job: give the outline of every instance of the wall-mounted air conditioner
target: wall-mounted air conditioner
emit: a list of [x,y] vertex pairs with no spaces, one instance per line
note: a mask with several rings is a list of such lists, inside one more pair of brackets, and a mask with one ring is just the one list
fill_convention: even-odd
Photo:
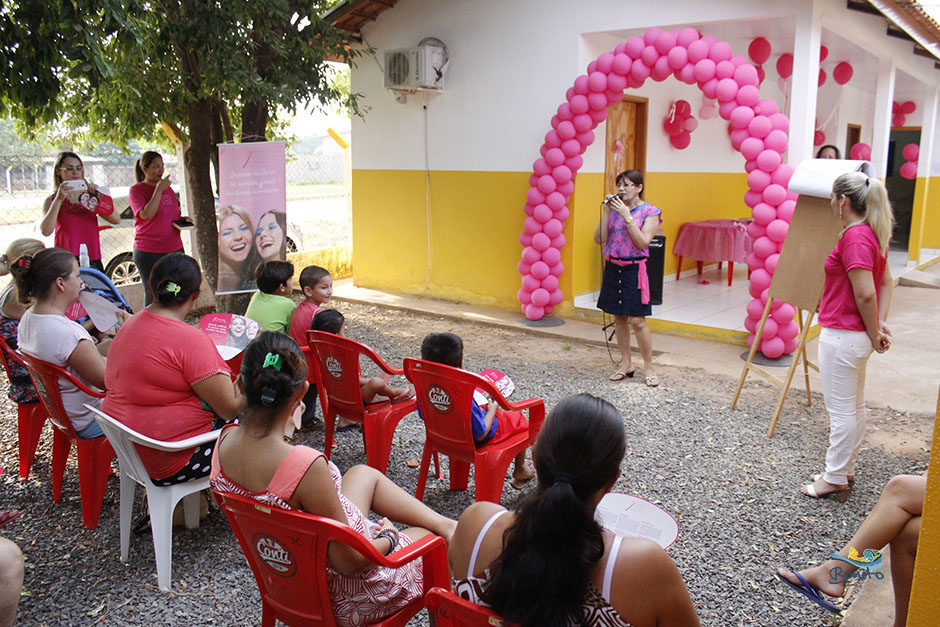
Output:
[[442,91],[444,86],[445,48],[434,46],[426,45],[413,48],[390,50],[384,52],[384,87],[389,90],[402,91],[431,90]]

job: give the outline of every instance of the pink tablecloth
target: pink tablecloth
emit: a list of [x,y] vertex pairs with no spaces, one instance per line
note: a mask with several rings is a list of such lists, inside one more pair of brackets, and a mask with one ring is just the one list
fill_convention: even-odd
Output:
[[746,230],[747,223],[751,220],[714,219],[698,222],[686,222],[681,227],[672,252],[678,256],[705,262],[713,262],[730,261],[736,263],[744,263],[746,256],[752,251],[752,241]]

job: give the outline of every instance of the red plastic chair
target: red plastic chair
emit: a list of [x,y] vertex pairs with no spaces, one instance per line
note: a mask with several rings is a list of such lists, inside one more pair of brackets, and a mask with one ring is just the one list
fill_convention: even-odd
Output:
[[114,450],[105,436],[89,439],[79,438],[73,427],[63,406],[59,386],[59,379],[68,380],[85,393],[96,398],[104,398],[104,393],[93,391],[64,368],[24,354],[23,357],[39,396],[48,413],[53,426],[53,503],[61,502],[61,487],[67,461],[73,442],[77,449],[83,524],[87,529],[97,528],[111,461],[114,456]]
[[[43,427],[48,416],[48,413],[42,403],[37,400],[36,402],[22,403],[17,403],[18,429],[19,477],[22,481],[27,479],[34,459]],[[0,350],[3,354],[0,360],[12,385],[12,376],[9,359],[26,368],[26,363],[21,356],[8,345],[4,340],[0,337]]]
[[[449,586],[449,578],[446,547],[443,538],[430,535],[389,556],[383,556],[362,536],[345,524],[304,512],[267,507],[252,499],[234,494],[213,491],[218,502],[227,517],[254,574],[262,599],[262,626],[273,626],[276,619],[290,625],[321,625],[329,627],[336,624],[329,596],[326,573],[328,544],[333,540],[354,548],[374,564],[396,568],[421,557],[424,576],[424,593],[436,586]],[[375,626],[404,626],[425,605],[423,595]]]
[[510,623],[506,622],[497,615],[487,608],[477,605],[458,596],[448,589],[436,587],[427,592],[426,601],[431,626],[440,627],[509,627]]
[[324,414],[326,428],[324,450],[328,459],[332,449],[335,421],[338,416],[361,424],[368,465],[386,473],[394,430],[403,417],[417,409],[415,398],[399,402],[363,403],[359,383],[360,372],[359,357],[363,354],[389,375],[401,375],[404,371],[389,366],[374,350],[359,342],[326,332],[310,330],[307,335],[310,348],[316,355],[321,381],[320,396],[327,399]]
[[328,402],[326,395],[322,392],[323,388],[323,384],[320,378],[320,373],[316,355],[309,346],[302,346],[301,350],[305,358],[307,367],[307,382],[312,386],[317,386],[318,392],[318,397],[323,416],[327,416]]
[[[423,499],[432,452],[444,454],[450,458],[450,485],[452,490],[467,490],[470,463],[475,465],[476,500],[500,503],[507,468],[515,456],[533,444],[539,432],[545,413],[543,399],[532,398],[516,403],[509,403],[491,382],[476,374],[448,366],[423,360],[405,358],[403,366],[405,375],[415,387],[416,395],[426,430],[426,437],[415,498]],[[528,410],[529,428],[528,433],[518,433],[500,442],[476,447],[471,426],[471,404],[475,388],[480,388],[505,410]],[[439,464],[436,475],[441,477]]]

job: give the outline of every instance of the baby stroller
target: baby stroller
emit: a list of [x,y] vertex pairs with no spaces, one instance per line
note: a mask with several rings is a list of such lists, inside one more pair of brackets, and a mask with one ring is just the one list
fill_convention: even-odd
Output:
[[[106,299],[120,309],[125,310],[129,315],[134,313],[125,297],[104,273],[92,267],[80,267],[80,276],[85,286],[85,290],[90,291]],[[88,319],[88,315],[81,303],[77,301],[66,310],[67,317],[81,324]]]

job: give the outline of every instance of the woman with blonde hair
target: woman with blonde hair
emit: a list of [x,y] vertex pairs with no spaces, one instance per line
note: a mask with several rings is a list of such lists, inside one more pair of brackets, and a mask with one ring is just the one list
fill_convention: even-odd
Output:
[[[30,305],[21,303],[17,293],[15,281],[11,280],[0,294],[0,338],[13,350],[18,350],[18,328],[20,319]],[[9,398],[16,403],[33,403],[39,401],[27,369],[22,365],[3,354],[10,377]],[[13,241],[0,258],[0,276],[10,274],[12,265],[21,257],[34,255],[45,247],[42,241],[30,238],[22,238]]]
[[244,208],[234,205],[228,205],[219,210],[218,246],[219,250],[219,263],[217,291],[220,293],[238,291],[247,291],[255,288],[254,277],[254,269],[257,264],[254,243],[255,234],[251,217]]
[[865,432],[866,414],[864,402],[865,373],[868,359],[873,350],[882,354],[889,349],[891,332],[885,323],[892,295],[892,278],[887,262],[887,251],[893,228],[893,216],[884,183],[857,171],[841,175],[834,181],[830,203],[833,212],[844,226],[839,240],[825,261],[825,284],[818,317],[822,329],[819,339],[819,364],[825,402],[830,418],[830,437],[824,473],[813,475],[813,482],[802,486],[801,493],[813,498],[837,494],[846,496],[855,477],[856,460]]

